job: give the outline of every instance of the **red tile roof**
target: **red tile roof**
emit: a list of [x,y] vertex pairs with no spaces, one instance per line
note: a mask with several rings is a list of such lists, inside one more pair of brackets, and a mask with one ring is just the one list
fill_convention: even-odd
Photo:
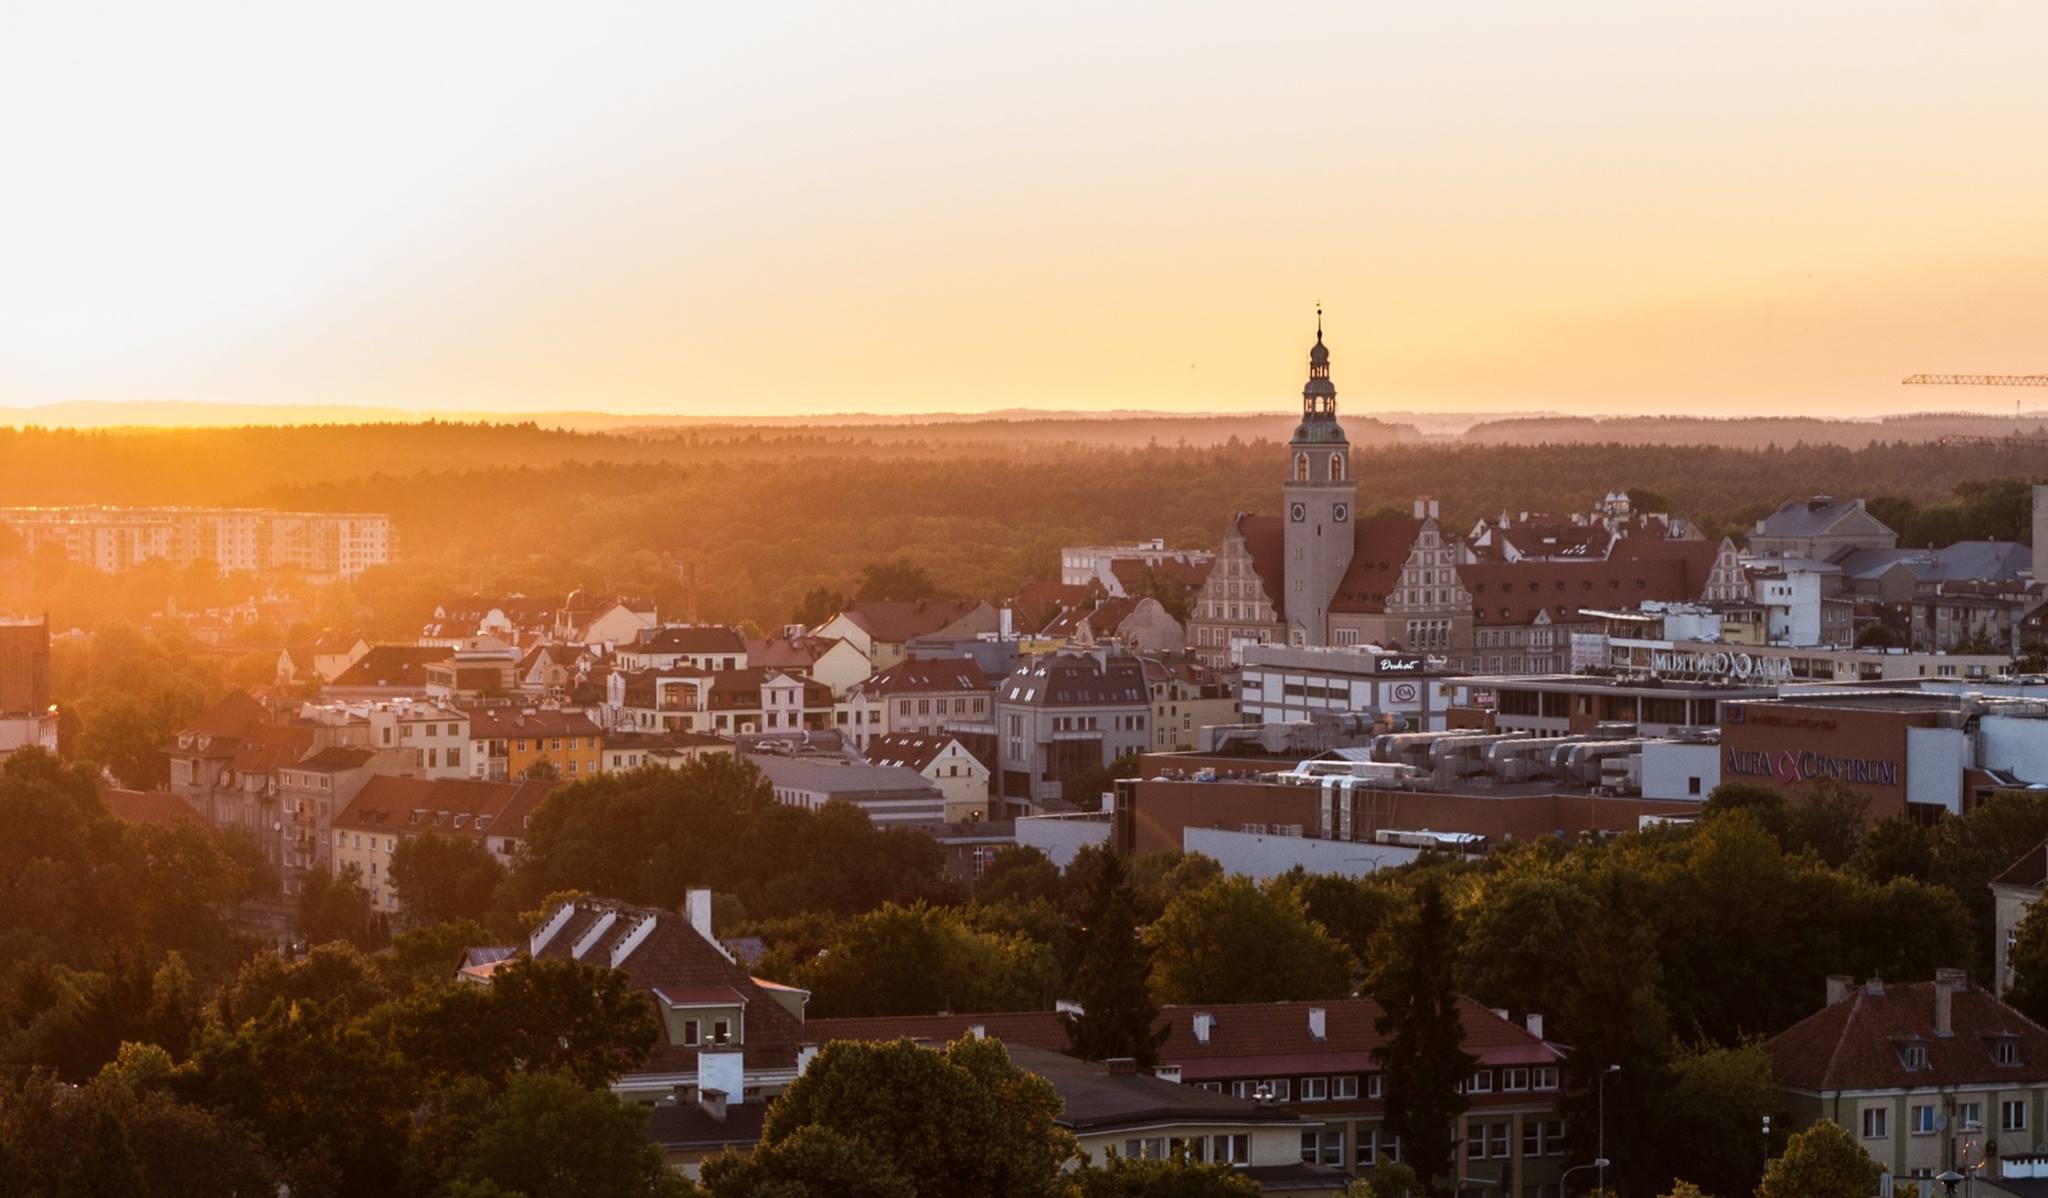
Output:
[[1371,614],[1384,612],[1390,594],[1398,588],[1401,570],[1425,521],[1406,516],[1382,515],[1356,520],[1353,556],[1331,605],[1332,613]]
[[1696,601],[1704,594],[1718,557],[1720,547],[1718,542],[1701,539],[1671,539],[1657,536],[1637,535],[1625,537],[1615,542],[1609,553],[1609,560],[1619,562],[1656,561],[1677,561],[1680,566],[1684,601]]
[[719,625],[673,625],[641,630],[631,647],[632,651],[641,653],[706,655],[711,654],[730,654],[737,656],[747,651],[747,642],[735,628]]
[[908,659],[878,673],[860,684],[867,694],[888,697],[940,693],[987,692],[992,685],[974,658],[958,658]]
[[[719,948],[699,935],[678,913],[601,900],[581,898],[566,923],[551,936],[536,955],[544,959],[572,959],[574,945],[609,911],[616,919],[577,959],[610,966],[612,949],[634,934],[643,920],[653,919],[656,923],[618,965],[636,987],[667,994],[676,1001],[745,1001],[744,1050],[748,1069],[793,1067],[802,1046],[823,1042]],[[694,1074],[698,1049],[669,1043],[665,1037],[658,1042],[643,1066],[644,1072]],[[680,996],[710,995],[714,991],[731,998],[702,1000]]]
[[[1864,985],[1770,1039],[1765,1046],[1779,1083],[1812,1091],[1972,1085],[2030,1085],[2048,1081],[2048,1031],[1974,984],[1952,993],[1952,1035],[1935,1035],[1935,982],[1903,984],[1883,983],[1879,994]],[[1992,1056],[1992,1046],[2003,1037],[2018,1041],[2020,1064],[2000,1066]],[[1925,1048],[1927,1068],[1907,1070],[1903,1049],[1909,1042]]]
[[[1370,1055],[1386,1038],[1373,1026],[1383,1011],[1368,998],[1349,998],[1310,1002],[1168,1006],[1161,1011],[1161,1023],[1171,1028],[1161,1052],[1161,1063],[1179,1066],[1186,1081],[1350,1071],[1371,1072],[1379,1068]],[[904,1037],[932,1042],[956,1040],[978,1025],[989,1037],[1061,1051],[1068,1045],[1065,1029],[1054,1011],[926,1016],[814,1019],[807,1026],[822,1039],[889,1039]],[[1562,1063],[1562,1052],[1472,1000],[1461,997],[1459,1007],[1466,1035],[1462,1046],[1485,1066],[1556,1066]],[[1310,1033],[1309,1012],[1314,1007],[1325,1011],[1325,1036],[1319,1040]],[[1206,1045],[1195,1037],[1194,1021],[1199,1012],[1214,1018]]]
[[909,600],[855,600],[842,613],[870,634],[874,641],[891,644],[901,644],[919,636],[934,634],[972,613],[980,604],[973,600],[942,598]]
[[957,738],[947,734],[894,733],[873,738],[869,743],[866,752],[866,759],[871,764],[900,766],[921,772],[940,757]]
[[1995,878],[1993,883],[2023,887],[2039,890],[2048,885],[2048,844],[2041,844],[2034,847]]
[[472,707],[467,709],[471,739],[496,739],[516,737],[600,736],[603,730],[583,712],[556,708],[528,708],[506,705]]
[[1683,562],[1676,558],[1610,561],[1527,561],[1471,564],[1458,567],[1459,579],[1471,595],[1475,624],[1483,626],[1532,624],[1539,613],[1546,613],[1552,623],[1584,622],[1579,609],[1637,605],[1645,600],[1680,601],[1695,599],[1699,591],[1687,589]]
[[[376,774],[332,822],[336,828],[453,836],[475,839],[488,835],[521,838],[527,818],[557,784],[547,779],[504,782],[464,779],[430,779]],[[415,811],[425,813],[417,823],[412,817]]]
[[123,822],[170,826],[186,821],[203,823],[197,811],[177,796],[165,791],[139,791],[101,785],[99,794],[110,813]]
[[426,686],[426,666],[451,660],[454,652],[451,648],[401,645],[372,646],[368,653],[328,683],[333,688],[365,687],[420,688]]
[[788,669],[807,669],[835,645],[842,643],[838,637],[794,637],[748,638],[744,643],[749,666]]

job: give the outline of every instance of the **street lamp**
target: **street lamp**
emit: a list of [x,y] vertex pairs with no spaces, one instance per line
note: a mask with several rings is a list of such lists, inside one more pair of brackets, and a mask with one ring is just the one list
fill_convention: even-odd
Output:
[[1598,1168],[1603,1169],[1609,1162],[1604,1158],[1597,1158],[1594,1161],[1567,1169],[1560,1176],[1560,1198],[1565,1198],[1568,1194],[1568,1179],[1572,1173],[1585,1170]]
[[1598,1109],[1598,1148],[1597,1155],[1599,1188],[1604,1198],[1607,1193],[1605,1182],[1605,1173],[1608,1162],[1605,1145],[1604,1098],[1604,1084],[1609,1075],[1619,1072],[1622,1067],[1618,1064],[1610,1064],[1600,1075],[1596,1086]]
[[1957,1184],[1964,1180],[1964,1176],[1952,1168],[1936,1176],[1935,1180],[1941,1182],[1948,1198],[1954,1198]]

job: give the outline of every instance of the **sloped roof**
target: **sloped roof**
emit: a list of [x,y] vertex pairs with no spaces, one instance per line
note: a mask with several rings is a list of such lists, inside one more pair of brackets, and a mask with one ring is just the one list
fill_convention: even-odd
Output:
[[1353,555],[1331,604],[1331,612],[1353,614],[1384,613],[1390,593],[1397,589],[1401,571],[1425,522],[1408,516],[1382,515],[1356,519]]
[[808,668],[832,648],[843,642],[838,637],[814,637],[806,635],[793,637],[746,638],[745,651],[750,666],[787,669]]
[[998,688],[998,697],[1008,702],[1045,706],[1095,706],[1145,703],[1148,698],[1141,665],[1133,658],[1112,657],[1104,664],[1088,654],[1062,653],[1021,665]]
[[1993,879],[1994,884],[1999,884],[2031,888],[2037,890],[2048,887],[2048,844],[2038,844]]
[[[378,774],[371,777],[354,799],[333,820],[334,827],[479,839],[485,835],[518,837],[523,834],[525,820],[555,786],[554,781],[534,779],[500,782],[475,779],[432,779]],[[415,810],[428,813],[419,823],[412,820]]]
[[468,708],[471,739],[489,739],[511,737],[600,736],[603,730],[582,711],[557,708],[530,708],[507,705],[494,705]]
[[942,734],[894,733],[873,738],[869,743],[865,754],[870,764],[902,767],[921,772],[939,758],[956,740],[954,736]]
[[1010,604],[1015,624],[1020,629],[1038,629],[1046,626],[1066,608],[1084,604],[1105,594],[1099,583],[1075,584],[1032,580],[1022,584]]
[[1013,1062],[1052,1083],[1063,1102],[1056,1122],[1077,1132],[1104,1131],[1133,1125],[1194,1120],[1257,1123],[1299,1123],[1304,1118],[1290,1106],[1271,1104],[1173,1082],[1143,1073],[1113,1073],[1106,1065],[1069,1056],[1060,1051],[1029,1044],[1008,1046]]
[[237,688],[209,708],[183,731],[196,735],[220,737],[241,737],[250,726],[266,723],[270,715],[263,705],[244,690]]
[[1531,560],[1469,564],[1458,567],[1459,579],[1470,593],[1476,626],[1528,625],[1544,614],[1553,623],[1579,622],[1579,608],[1638,604],[1646,600],[1680,601],[1698,598],[1698,591],[1687,589],[1683,559],[1667,558],[1566,561]]
[[639,631],[632,648],[636,652],[691,654],[732,654],[737,656],[747,652],[748,644],[736,628],[722,625],[667,625]]
[[900,798],[908,794],[937,798],[939,794],[932,783],[914,770],[908,768],[749,752],[746,757],[774,786],[814,792],[856,803],[878,796]]
[[452,659],[454,651],[447,647],[396,645],[378,645],[330,681],[329,685],[338,688],[356,687],[423,688],[427,681],[426,666]]
[[[1904,984],[1884,983],[1880,993],[1872,994],[1868,986],[1857,986],[1847,998],[1829,1005],[1770,1039],[1765,1045],[1779,1083],[1814,1091],[1995,1084],[2030,1085],[2048,1081],[2048,1031],[1974,984],[1951,994],[1952,1035],[1935,1034],[1935,982]],[[1999,1065],[1990,1048],[2000,1037],[2019,1041],[2019,1065]],[[1928,1063],[1925,1069],[1907,1070],[1902,1049],[1908,1042],[1924,1046]]]
[[976,660],[968,657],[907,659],[876,674],[860,684],[866,694],[889,697],[939,693],[985,692],[992,686]]
[[1861,500],[1837,501],[1816,499],[1789,499],[1775,511],[1758,522],[1754,533],[1770,537],[1808,537],[1825,535],[1836,530],[1837,525],[1858,515],[1879,530],[1888,533],[1892,531],[1864,508]]
[[914,637],[936,633],[966,617],[981,606],[980,601],[948,598],[927,598],[911,600],[856,600],[848,604],[842,614],[864,629],[876,641],[893,644],[906,642]]
[[[542,959],[573,959],[573,947],[607,911],[614,914],[615,922],[582,952],[581,960],[610,965],[612,948],[633,934],[642,920],[651,919],[656,923],[618,966],[635,986],[649,991],[663,990],[671,994],[708,989],[728,989],[747,999],[744,1048],[748,1069],[793,1067],[802,1045],[820,1043],[815,1035],[807,1035],[804,1023],[753,982],[747,970],[701,936],[678,913],[595,899],[578,899],[570,919],[535,954]],[[663,1036],[643,1066],[646,1072],[688,1074],[696,1070],[697,1048],[671,1044]]]
[[183,822],[204,823],[199,814],[189,803],[166,791],[142,791],[113,787],[102,784],[99,789],[100,797],[112,815],[123,822],[155,825],[168,827]]
[[[1347,998],[1328,1001],[1167,1006],[1161,1009],[1160,1024],[1171,1029],[1161,1051],[1161,1063],[1180,1066],[1184,1081],[1350,1070],[1370,1072],[1378,1068],[1370,1053],[1387,1038],[1374,1027],[1383,1010],[1368,998]],[[810,1029],[822,1039],[884,1040],[904,1037],[935,1044],[956,1040],[978,1026],[990,1037],[1059,1052],[1069,1044],[1058,1014],[1048,1011],[810,1020]],[[1553,1066],[1562,1063],[1561,1051],[1469,998],[1457,1000],[1465,1037],[1460,1047],[1488,1066]],[[1318,1008],[1325,1012],[1325,1036],[1319,1040],[1310,1033],[1309,1011]],[[1198,1012],[1213,1017],[1207,1044],[1196,1038],[1193,1023]]]

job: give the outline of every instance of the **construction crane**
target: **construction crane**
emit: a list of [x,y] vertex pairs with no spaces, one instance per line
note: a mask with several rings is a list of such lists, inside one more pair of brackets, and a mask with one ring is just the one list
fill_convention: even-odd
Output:
[[[1921,373],[1908,376],[1902,381],[1904,385],[1930,385],[2019,387],[2048,386],[2048,374],[2010,375]],[[2015,398],[2015,418],[2021,418],[2021,401]]]

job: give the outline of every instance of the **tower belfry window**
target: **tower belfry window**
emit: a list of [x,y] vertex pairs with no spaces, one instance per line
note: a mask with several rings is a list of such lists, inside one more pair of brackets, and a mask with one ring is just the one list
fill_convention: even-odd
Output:
[[1310,482],[1310,464],[1308,455],[1304,453],[1297,453],[1295,459],[1294,479],[1298,482]]
[[1345,477],[1345,467],[1344,454],[1334,451],[1330,456],[1330,481],[1343,481]]

